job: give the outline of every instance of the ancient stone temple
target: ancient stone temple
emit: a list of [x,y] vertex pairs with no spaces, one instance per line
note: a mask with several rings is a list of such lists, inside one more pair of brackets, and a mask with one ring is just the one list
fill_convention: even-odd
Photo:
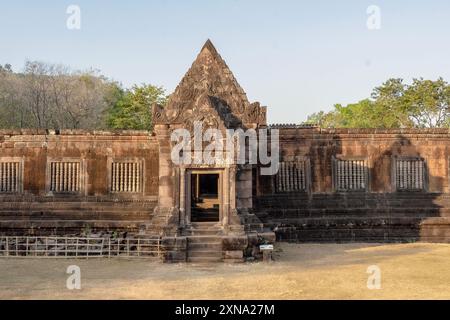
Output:
[[[266,125],[266,108],[257,103],[250,103],[231,72],[209,40],[164,107],[153,105],[154,131],[0,130],[0,235],[66,235],[87,232],[126,232],[126,236],[158,236],[166,249],[166,261],[243,261],[244,257],[255,254],[260,243],[279,241],[312,242],[334,242],[449,241],[450,186],[449,179],[450,130],[446,129],[406,129],[390,130],[368,129],[324,129],[312,126],[290,125]],[[224,133],[230,130],[266,130],[270,136],[279,136],[278,168],[272,175],[261,174],[266,166],[246,159],[242,164],[234,160],[210,163],[191,161],[178,163],[173,160],[174,144],[173,133],[182,128],[194,136],[199,122],[202,135],[212,128]],[[244,149],[252,148],[252,142],[246,141]]]

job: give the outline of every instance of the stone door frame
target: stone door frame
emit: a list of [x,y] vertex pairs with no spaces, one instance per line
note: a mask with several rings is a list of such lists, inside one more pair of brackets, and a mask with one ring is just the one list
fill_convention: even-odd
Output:
[[222,227],[228,227],[229,221],[230,209],[235,208],[236,204],[235,200],[235,184],[234,179],[230,177],[230,167],[205,168],[188,167],[184,168],[180,168],[180,199],[179,203],[180,211],[180,225],[183,227],[191,227],[191,174],[217,174],[219,181],[218,195],[219,201],[219,220],[216,224]]

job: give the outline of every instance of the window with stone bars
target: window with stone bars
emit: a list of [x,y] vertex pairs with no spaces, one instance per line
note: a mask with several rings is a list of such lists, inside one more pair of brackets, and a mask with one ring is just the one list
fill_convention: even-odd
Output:
[[350,160],[336,159],[334,163],[334,171],[335,189],[338,191],[362,191],[366,190],[367,180],[367,168],[365,160]]
[[79,193],[81,188],[81,162],[77,161],[51,161],[49,165],[50,167],[50,191],[57,193]]
[[417,191],[424,190],[425,170],[425,164],[424,160],[419,158],[407,159],[400,159],[395,160],[395,172],[396,186],[397,190],[404,191]]
[[137,193],[142,192],[142,179],[143,166],[141,161],[132,162],[130,161],[119,161],[111,163],[111,192],[124,193]]
[[280,162],[278,173],[276,175],[275,180],[276,188],[277,192],[297,192],[306,191],[306,161],[289,161],[285,162]]
[[21,191],[21,185],[22,181],[21,176],[21,161],[2,161],[0,158],[0,193],[16,193]]

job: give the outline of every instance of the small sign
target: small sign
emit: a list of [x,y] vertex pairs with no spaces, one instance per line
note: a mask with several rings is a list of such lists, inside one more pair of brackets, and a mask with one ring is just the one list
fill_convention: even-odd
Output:
[[260,249],[261,251],[265,251],[268,250],[266,251],[272,250],[274,249],[273,245],[260,245]]

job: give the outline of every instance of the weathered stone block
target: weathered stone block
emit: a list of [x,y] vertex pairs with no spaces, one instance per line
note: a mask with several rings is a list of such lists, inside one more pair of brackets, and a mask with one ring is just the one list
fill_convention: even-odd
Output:
[[187,258],[186,251],[165,251],[163,255],[163,261],[167,263],[179,263],[186,262]]
[[232,251],[224,251],[224,259],[243,259],[243,251],[241,250],[236,250]]
[[222,239],[222,246],[224,251],[235,251],[239,250],[241,251],[245,249],[247,247],[248,243],[248,239],[246,235],[242,236],[224,236]]

